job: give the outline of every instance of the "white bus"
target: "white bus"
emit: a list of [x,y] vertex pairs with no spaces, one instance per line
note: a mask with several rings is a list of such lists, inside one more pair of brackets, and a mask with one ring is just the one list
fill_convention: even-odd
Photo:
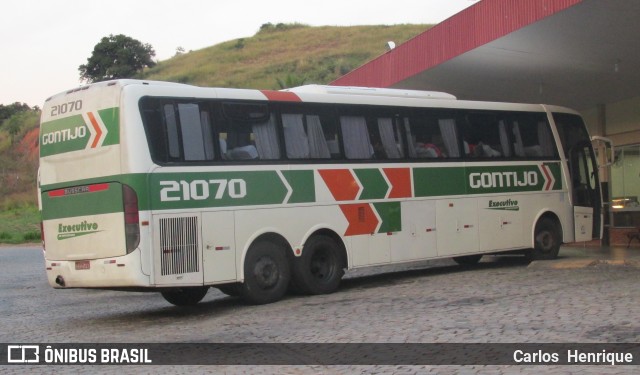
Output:
[[41,124],[39,184],[47,278],[54,288],[98,288],[159,291],[173,305],[197,304],[211,286],[255,304],[276,302],[290,287],[312,295],[335,292],[346,269],[447,257],[465,264],[478,262],[483,255],[520,250],[532,259],[555,259],[562,242],[584,241],[601,237],[602,201],[594,152],[583,121],[575,111],[555,106],[462,101],[446,93],[312,85],[281,91],[205,88],[173,83],[121,80],[88,85],[50,97],[44,105]]

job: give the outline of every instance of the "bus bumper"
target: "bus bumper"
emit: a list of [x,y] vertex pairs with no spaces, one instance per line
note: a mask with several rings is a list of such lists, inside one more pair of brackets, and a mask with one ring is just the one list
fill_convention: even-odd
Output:
[[49,284],[54,288],[91,288],[150,287],[150,277],[143,274],[140,258],[141,258],[139,249],[125,256],[90,260],[49,260],[45,258],[46,273]]

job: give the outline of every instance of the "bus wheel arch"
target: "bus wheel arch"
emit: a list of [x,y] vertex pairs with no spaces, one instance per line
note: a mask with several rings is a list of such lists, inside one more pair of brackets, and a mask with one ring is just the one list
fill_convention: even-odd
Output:
[[257,237],[248,248],[244,255],[242,267],[244,277],[244,281],[239,287],[239,293],[245,301],[251,304],[265,304],[278,301],[282,298],[287,290],[291,277],[291,269],[290,258],[291,248],[286,240],[280,235],[273,233],[266,233]]
[[561,222],[558,216],[554,212],[548,211],[539,216],[535,223],[533,230],[532,244],[533,248],[527,251],[526,255],[529,260],[548,260],[557,258],[560,246],[563,241],[563,230]]
[[348,266],[348,260],[346,248],[340,236],[332,230],[326,229],[322,229],[315,232],[307,238],[302,249],[301,255],[294,258],[292,262],[292,283],[295,289],[307,294],[326,294],[334,292],[339,286],[345,270]]

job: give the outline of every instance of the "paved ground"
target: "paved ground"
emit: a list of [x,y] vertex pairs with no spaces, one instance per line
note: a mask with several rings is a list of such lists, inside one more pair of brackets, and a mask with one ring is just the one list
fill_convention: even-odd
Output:
[[[348,343],[596,343],[610,342],[640,343],[640,249],[564,248],[559,260],[529,264],[516,257],[487,257],[476,267],[464,268],[444,260],[350,272],[339,291],[331,295],[307,297],[291,296],[277,303],[263,306],[249,306],[212,288],[201,305],[191,308],[172,307],[158,294],[81,290],[52,290],[45,281],[41,251],[36,248],[0,248],[0,343],[92,342],[101,343],[115,342]],[[65,371],[103,373],[139,372],[146,373],[200,373],[208,371],[224,373],[287,373],[296,374],[319,373],[396,373],[400,374],[443,373],[494,374],[503,373],[537,374],[542,372],[623,374],[638,371],[637,366],[425,366],[261,366],[243,367],[221,366],[205,368],[200,366],[150,367],[103,367],[71,366],[53,368],[12,366],[1,369],[9,373],[41,372],[46,373]]]

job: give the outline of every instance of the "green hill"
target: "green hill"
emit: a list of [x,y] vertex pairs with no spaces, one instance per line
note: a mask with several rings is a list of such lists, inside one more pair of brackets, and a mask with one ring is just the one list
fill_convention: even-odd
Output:
[[39,215],[37,208],[36,179],[38,163],[38,131],[40,112],[39,108],[31,108],[23,103],[16,103],[6,106],[0,104],[0,242],[34,242],[40,240]]
[[[201,86],[207,86],[267,89],[277,89],[312,83],[325,84],[385,52],[385,45],[388,40],[399,44],[426,30],[429,25],[396,25],[392,26],[314,27],[298,24],[263,24],[254,36],[230,41],[199,50],[181,54],[160,63],[137,78],[185,83]],[[9,106],[0,106],[0,241],[13,243],[39,240],[39,215],[37,209],[36,183],[38,147],[39,108],[30,108],[25,104],[16,103]]]
[[346,27],[311,27],[299,24],[265,24],[254,36],[230,41],[199,50],[178,55],[146,71],[142,77],[148,79],[186,83],[202,86],[271,89],[276,89],[308,83],[326,84],[381,54],[385,53],[385,45],[388,40],[399,44],[417,35],[427,29],[428,25],[360,26]]

